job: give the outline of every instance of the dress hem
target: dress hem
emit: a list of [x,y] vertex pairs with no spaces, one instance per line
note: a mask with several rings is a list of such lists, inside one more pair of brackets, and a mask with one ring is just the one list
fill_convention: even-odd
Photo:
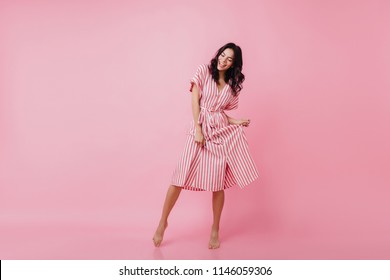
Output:
[[256,180],[260,177],[259,176],[255,176],[252,180],[244,185],[241,186],[236,183],[229,186],[227,186],[221,189],[211,190],[212,189],[207,189],[191,186],[189,186],[181,184],[176,184],[172,182],[171,181],[171,185],[182,188],[182,189],[192,191],[205,191],[214,192],[229,189],[236,186],[240,188],[241,189],[243,189],[251,184]]

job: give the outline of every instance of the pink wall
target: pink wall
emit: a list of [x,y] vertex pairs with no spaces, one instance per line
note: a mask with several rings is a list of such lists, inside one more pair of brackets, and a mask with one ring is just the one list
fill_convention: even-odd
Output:
[[[233,41],[243,47],[245,81],[239,109],[232,115],[251,118],[252,124],[246,131],[253,155],[262,177],[245,190],[229,190],[224,216],[224,223],[252,225],[276,235],[316,235],[329,242],[353,238],[385,244],[389,234],[390,138],[390,58],[389,5],[387,1],[273,1],[53,1],[0,1],[0,224],[28,223],[35,221],[101,221],[120,224],[125,220],[141,225],[156,224],[164,195],[174,167],[184,146],[185,135],[191,116],[188,88],[190,78],[200,63],[208,63],[216,50],[226,42]],[[176,213],[184,213],[192,219],[210,221],[210,194],[185,192],[179,203]],[[367,258],[390,257],[385,253],[367,249]]]

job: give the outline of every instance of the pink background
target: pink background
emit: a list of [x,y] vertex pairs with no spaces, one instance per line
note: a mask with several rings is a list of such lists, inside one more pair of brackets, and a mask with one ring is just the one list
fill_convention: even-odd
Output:
[[[390,259],[390,253],[390,171],[390,58],[389,1],[293,1],[283,0],[251,1],[41,1],[0,1],[0,259],[350,259]],[[211,193],[184,192],[172,214],[164,245],[158,249],[153,248],[151,239],[158,221],[167,186],[182,149],[191,116],[189,81],[199,64],[208,63],[218,48],[231,40],[243,48],[245,81],[239,108],[232,116],[251,118],[251,126],[245,129],[252,153],[262,177],[243,191],[236,188],[227,191],[221,231],[222,247],[215,252],[207,249],[211,217]]]

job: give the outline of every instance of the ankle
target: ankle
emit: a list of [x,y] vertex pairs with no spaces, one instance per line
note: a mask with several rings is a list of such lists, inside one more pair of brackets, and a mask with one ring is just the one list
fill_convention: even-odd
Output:
[[217,232],[218,234],[219,230],[219,226],[217,226],[213,225],[211,229],[212,232]]
[[166,221],[160,221],[159,223],[159,227],[166,228],[168,224],[169,223],[165,220]]

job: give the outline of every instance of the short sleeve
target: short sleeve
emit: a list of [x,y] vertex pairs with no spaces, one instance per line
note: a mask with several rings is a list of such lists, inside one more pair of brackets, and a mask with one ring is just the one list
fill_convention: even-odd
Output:
[[230,102],[229,102],[225,108],[225,110],[233,110],[238,108],[239,98],[239,94],[235,95],[237,96],[233,96],[233,97]]
[[207,65],[200,65],[197,70],[195,74],[190,81],[190,92],[192,92],[192,89],[194,84],[199,88],[200,92],[202,92],[208,69]]

